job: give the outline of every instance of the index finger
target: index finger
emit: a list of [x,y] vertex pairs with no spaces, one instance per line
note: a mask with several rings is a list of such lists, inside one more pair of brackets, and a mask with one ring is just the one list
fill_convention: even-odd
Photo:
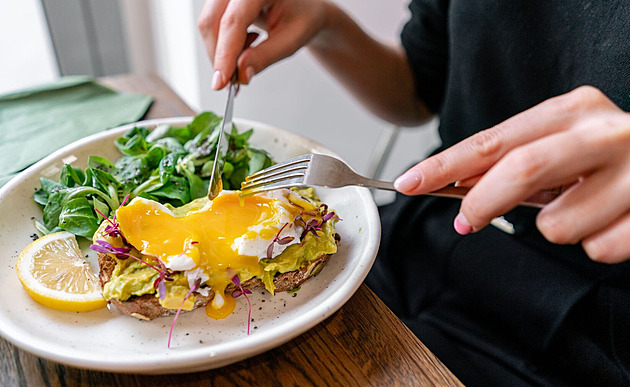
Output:
[[426,193],[441,188],[454,182],[481,175],[487,171],[499,160],[512,149],[550,134],[562,131],[568,128],[575,119],[570,115],[570,111],[574,109],[574,101],[580,100],[575,91],[561,96],[550,99],[508,119],[492,128],[481,131],[443,151],[419,163],[406,172],[396,180],[395,185],[399,192],[410,195],[416,195]]
[[256,21],[264,5],[264,0],[231,0],[228,4],[223,15],[220,20],[216,47],[214,55],[214,60],[213,89],[221,89],[226,85],[236,68],[237,60],[243,49],[247,40],[248,32],[247,28]]
[[224,13],[229,1],[230,0],[207,0],[204,5],[197,21],[197,27],[202,37],[203,43],[209,58],[213,63],[219,28],[219,25],[221,18]]

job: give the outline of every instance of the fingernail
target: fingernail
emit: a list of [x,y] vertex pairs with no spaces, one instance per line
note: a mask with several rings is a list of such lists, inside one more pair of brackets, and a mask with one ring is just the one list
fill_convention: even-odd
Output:
[[415,171],[408,171],[399,177],[395,180],[394,185],[397,191],[402,192],[409,191],[419,185],[421,181],[421,174]]
[[469,222],[461,211],[456,217],[454,220],[454,228],[457,233],[461,235],[466,235],[472,232],[472,227]]
[[245,73],[246,79],[246,83],[249,83],[254,75],[255,73],[254,67],[250,66],[246,68]]
[[223,81],[223,77],[221,71],[217,70],[213,73],[212,82],[212,88],[215,90],[219,90],[221,85]]

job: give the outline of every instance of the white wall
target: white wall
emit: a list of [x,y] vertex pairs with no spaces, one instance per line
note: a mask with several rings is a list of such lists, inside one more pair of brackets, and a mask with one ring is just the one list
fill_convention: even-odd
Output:
[[2,53],[0,63],[0,94],[32,86],[57,79],[59,74],[46,24],[41,2],[37,0],[22,0],[18,1],[0,1],[0,52]]
[[196,40],[198,34],[196,28],[196,19],[192,1],[152,0],[151,5],[152,27],[157,70],[169,83],[180,96],[195,110],[200,110],[200,85],[198,79],[199,72],[195,58],[198,54],[196,50]]

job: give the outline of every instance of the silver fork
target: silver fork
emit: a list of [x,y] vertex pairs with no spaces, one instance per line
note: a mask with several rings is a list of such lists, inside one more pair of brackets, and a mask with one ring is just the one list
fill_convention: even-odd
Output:
[[[381,181],[367,178],[358,174],[345,163],[337,158],[321,154],[305,154],[275,165],[246,177],[241,187],[241,194],[245,196],[276,189],[309,186],[319,186],[331,188],[338,188],[348,186],[357,186],[395,191],[396,190],[392,182]],[[540,208],[558,196],[558,191],[542,191],[519,204],[524,206]],[[425,194],[427,195],[462,199],[470,189],[465,187],[447,186],[438,190]]]

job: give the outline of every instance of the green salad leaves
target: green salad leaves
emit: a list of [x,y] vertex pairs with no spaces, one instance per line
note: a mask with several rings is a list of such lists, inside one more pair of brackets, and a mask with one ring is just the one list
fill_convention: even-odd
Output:
[[[139,196],[177,207],[181,206],[206,195],[222,118],[213,113],[205,112],[195,117],[189,125],[184,127],[159,126],[152,130],[137,126],[113,142],[122,155],[116,162],[97,156],[90,156],[86,170],[69,165],[64,165],[58,182],[45,178],[40,178],[41,188],[34,193],[34,200],[43,207],[43,222],[36,222],[37,229],[44,234],[64,230],[90,239],[103,219],[99,212],[106,216],[117,209],[128,195],[130,199]],[[228,148],[224,160],[222,179],[224,189],[238,189],[246,176],[272,165],[273,161],[266,151],[250,147],[249,141],[254,129],[239,133],[233,125],[230,133],[225,132]]]

